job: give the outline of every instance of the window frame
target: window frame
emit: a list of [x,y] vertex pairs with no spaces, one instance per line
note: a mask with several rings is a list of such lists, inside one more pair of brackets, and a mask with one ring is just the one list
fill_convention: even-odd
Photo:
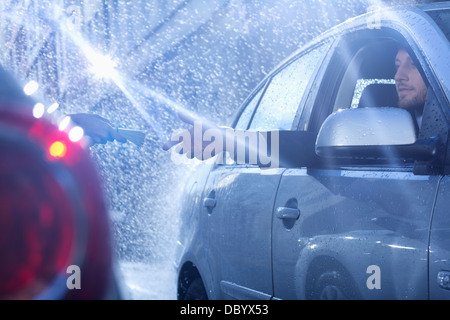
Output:
[[243,130],[248,130],[249,127],[254,114],[259,105],[259,103],[263,96],[269,82],[269,79],[264,79],[251,93],[246,99],[239,110],[234,119],[230,127],[237,129],[237,125],[238,125],[243,115],[247,110],[256,97],[256,101],[257,100],[254,106],[253,105],[253,110],[249,111],[251,114],[248,121]]
[[[312,53],[313,51],[323,49],[324,51],[321,56],[317,61],[308,79],[306,79],[306,83],[303,91],[295,109],[295,113],[293,115],[292,123],[289,130],[296,130],[296,123],[298,118],[301,117],[305,107],[305,102],[308,98],[310,94],[310,89],[316,78],[318,71],[323,64],[326,56],[327,56],[331,46],[331,41],[322,41],[297,53],[272,72],[269,77],[265,86],[264,91],[257,104],[247,128],[251,130],[252,125],[256,115],[260,109],[261,103],[267,93],[267,91],[272,84],[274,79],[284,71],[292,66],[307,55]],[[276,130],[271,128],[264,128],[261,130]],[[304,64],[304,62],[299,64]]]

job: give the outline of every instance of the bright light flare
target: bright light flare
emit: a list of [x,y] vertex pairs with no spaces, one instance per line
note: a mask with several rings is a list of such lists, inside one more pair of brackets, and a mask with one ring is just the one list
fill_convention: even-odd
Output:
[[36,81],[32,80],[25,85],[23,89],[24,93],[29,96],[33,94],[38,90],[39,86],[39,85]]
[[34,117],[38,119],[42,117],[44,115],[45,111],[45,106],[41,103],[36,103],[33,108],[32,112]]
[[66,116],[66,118],[65,116],[61,122],[60,122],[58,127],[60,131],[64,131],[68,126],[70,124],[71,120],[70,116]]
[[57,158],[62,158],[66,155],[67,151],[67,147],[66,146],[63,142],[59,141],[56,141],[50,145],[49,149],[49,153],[52,157]]
[[97,78],[106,79],[115,79],[117,76],[117,69],[116,71],[117,64],[111,57],[102,55],[92,50],[85,50],[87,57],[91,64],[90,70]]
[[54,103],[48,107],[47,112],[48,113],[50,114],[54,112],[59,108],[59,104],[56,102]]
[[[149,88],[144,87],[137,82],[132,82],[121,74],[116,68],[119,65],[110,56],[101,54],[93,48],[90,45],[79,32],[74,32],[73,28],[69,28],[70,24],[65,24],[59,20],[55,20],[60,29],[63,34],[73,41],[73,43],[77,46],[91,66],[90,69],[94,76],[101,78],[112,80],[131,102],[133,106],[140,112],[146,122],[153,127],[155,132],[163,132],[163,130],[157,127],[157,126],[145,108],[141,107],[142,103],[138,101],[137,96],[149,95],[153,98],[169,106],[172,110],[179,111],[188,112],[184,107],[164,96]],[[135,89],[139,87],[139,91]]]
[[69,132],[69,138],[72,142],[76,142],[80,141],[83,137],[84,135],[84,131],[81,127],[77,126],[74,126]]

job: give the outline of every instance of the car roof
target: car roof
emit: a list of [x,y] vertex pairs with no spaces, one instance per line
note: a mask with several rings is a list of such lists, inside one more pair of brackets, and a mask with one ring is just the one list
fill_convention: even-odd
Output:
[[[348,19],[334,26],[302,45],[296,50],[284,59],[269,72],[259,83],[241,105],[236,115],[240,114],[245,106],[267,80],[271,78],[279,70],[293,61],[300,53],[305,52],[324,42],[327,39],[337,38],[352,31],[363,30],[370,30],[367,26],[367,22],[370,18],[379,17],[380,14],[383,20],[388,20],[401,24],[405,24],[404,20],[408,13],[414,13],[426,17],[426,12],[429,11],[450,9],[450,1],[441,2],[425,4],[387,6],[381,7],[379,11],[375,11],[376,6],[373,6],[374,10]],[[235,117],[234,122],[236,121],[237,117]]]
[[450,1],[440,1],[442,2],[437,2],[426,4],[420,4],[414,6],[421,9],[425,11],[429,10],[444,9],[450,9]]
[[424,12],[428,11],[450,9],[450,1],[444,1],[446,2],[441,2],[425,4],[405,5],[400,5],[380,7],[381,8],[379,12],[371,11],[348,19],[330,28],[301,46],[272,69],[261,82],[264,82],[273,75],[273,72],[281,68],[288,63],[300,53],[305,51],[313,47],[327,39],[331,39],[347,32],[353,29],[357,30],[363,28],[367,29],[367,20],[377,14],[381,14],[391,20],[396,20],[401,23],[402,22],[401,18],[406,11]]

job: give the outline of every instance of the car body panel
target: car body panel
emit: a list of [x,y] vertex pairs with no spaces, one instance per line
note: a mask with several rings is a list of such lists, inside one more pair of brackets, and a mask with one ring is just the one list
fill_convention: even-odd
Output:
[[[276,298],[295,299],[308,297],[307,277],[315,272],[314,259],[321,259],[322,267],[333,269],[341,265],[354,279],[358,297],[366,299],[424,299],[428,299],[427,276],[427,262],[428,230],[439,177],[433,176],[415,176],[410,172],[394,171],[360,170],[354,168],[346,170],[323,170],[289,169],[282,177],[275,207],[283,206],[291,199],[297,199],[300,216],[292,228],[288,228],[275,217],[273,226],[274,289]],[[368,266],[379,266],[381,273],[381,289],[369,289],[365,284],[370,275],[366,273]],[[401,261],[414,261],[414,264],[405,264]]]
[[[272,213],[274,200],[283,169],[271,169],[261,174],[261,169],[256,167],[237,166],[231,170],[226,166],[218,166],[210,174],[204,193],[204,198],[215,199],[216,203],[214,208],[203,208],[201,214],[202,224],[205,228],[205,248],[210,266],[216,276],[215,282],[220,284],[220,291],[219,298],[253,299],[270,298],[272,294],[271,235]],[[267,231],[261,234],[261,230]]]
[[[204,231],[201,227],[200,218],[200,213],[201,207],[200,205],[202,192],[210,171],[215,164],[211,161],[206,161],[196,167],[195,174],[189,175],[187,182],[184,188],[182,202],[180,206],[184,210],[180,218],[180,225],[185,226],[179,230],[178,240],[175,251],[175,267],[178,273],[177,283],[184,282],[184,276],[182,271],[185,265],[195,268],[202,278],[209,283],[213,283],[211,276],[213,274],[209,268],[204,243]],[[211,298],[217,295],[211,286],[208,293]],[[178,295],[182,294],[179,291]]]
[[429,277],[430,295],[430,299],[450,299],[450,292],[448,284],[445,289],[439,285],[438,272],[444,272],[449,276],[450,268],[450,216],[449,212],[450,204],[450,197],[448,196],[450,191],[450,180],[447,175],[440,184],[436,204],[433,216],[430,237]]

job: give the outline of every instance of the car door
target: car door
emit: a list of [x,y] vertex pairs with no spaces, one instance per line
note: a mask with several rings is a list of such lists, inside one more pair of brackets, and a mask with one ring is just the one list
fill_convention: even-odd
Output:
[[442,181],[439,188],[439,192],[437,198],[436,208],[433,216],[430,240],[430,270],[429,274],[430,294],[430,299],[443,299],[447,300],[450,299],[450,221],[449,209],[450,207],[450,200],[448,196],[450,191],[450,180],[448,175]]
[[[430,240],[429,277],[430,299],[450,299],[450,216],[449,212],[450,204],[449,192],[450,182],[448,169],[440,184],[435,208],[431,225]],[[450,41],[450,9],[444,7],[443,10],[431,10],[427,12],[442,30],[446,38],[448,44]],[[448,75],[448,69],[439,68],[443,75]],[[449,54],[438,50],[439,56],[445,57]],[[430,44],[436,43],[435,39],[431,39]],[[447,87],[447,98],[449,94],[448,87]],[[449,161],[447,157],[446,164]],[[441,77],[445,80],[445,76]]]
[[[271,232],[273,205],[283,168],[261,169],[257,165],[235,163],[228,160],[226,164],[216,166],[210,173],[204,192],[204,206],[202,216],[204,228],[204,243],[219,299],[270,299],[273,293],[272,286]],[[319,46],[304,55],[290,61],[274,74],[266,87],[262,87],[254,96],[242,113],[237,125],[238,129],[256,128],[289,130],[297,112],[301,112],[300,105],[310,79],[314,74],[326,50],[326,46]],[[291,92],[291,98],[286,101],[285,97],[287,92]]]
[[416,176],[406,168],[390,168],[386,170],[373,168],[354,167],[350,168],[320,169],[292,169],[283,174],[275,206],[275,211],[291,208],[299,211],[299,219],[292,225],[287,224],[287,219],[274,218],[273,247],[274,289],[276,297],[289,299],[296,298],[319,298],[329,290],[330,294],[340,298],[365,299],[424,299],[428,298],[427,266],[428,226],[439,178],[434,176]]
[[[274,294],[275,298],[290,299],[306,298],[323,299],[428,299],[428,248],[429,226],[436,194],[441,175],[429,173],[415,174],[415,163],[406,161],[400,164],[378,164],[374,162],[354,161],[344,165],[328,160],[310,168],[296,168],[287,170],[283,173],[275,202],[273,224],[273,270]],[[319,107],[323,108],[323,101],[332,106],[338,98],[343,101],[341,91],[330,97],[330,83],[351,79],[344,71],[342,78],[336,78],[336,65],[328,67],[332,73],[328,73],[328,93],[319,91]],[[363,51],[352,42],[342,40],[340,47],[344,46],[347,53],[355,52],[355,59],[362,59]],[[354,33],[351,39],[357,39],[359,47],[364,40],[363,32],[360,39]],[[358,74],[357,65],[348,64],[352,74]],[[322,114],[323,110],[317,111],[317,102],[313,112]],[[370,35],[384,34],[382,29]],[[338,58],[339,63],[353,61]],[[372,71],[378,73],[377,68],[373,66]]]

